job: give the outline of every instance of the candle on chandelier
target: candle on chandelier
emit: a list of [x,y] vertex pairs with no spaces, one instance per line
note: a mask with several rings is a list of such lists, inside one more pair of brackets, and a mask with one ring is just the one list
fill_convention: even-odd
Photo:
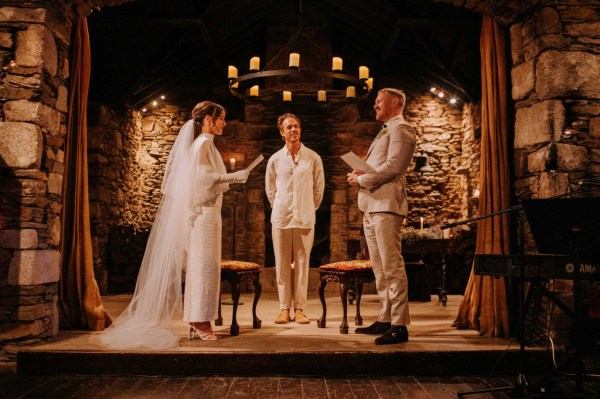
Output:
[[260,68],[260,57],[255,56],[250,59],[250,68],[249,66],[250,71],[258,71]]
[[332,60],[332,71],[342,71],[343,69],[343,59],[340,57],[333,57]]
[[257,85],[255,85],[250,88],[250,96],[254,97],[258,97],[259,95],[259,86]]
[[292,92],[290,91],[283,91],[283,101],[288,102],[290,102],[292,99]]
[[235,170],[236,160],[235,158],[231,158],[229,162],[230,170],[233,171]]
[[238,76],[238,71],[236,67],[232,65],[229,65],[228,68],[228,78],[237,78]]
[[300,53],[290,53],[289,60],[289,67],[292,68],[299,68]]
[[355,87],[353,86],[348,86],[346,90],[346,97],[349,98],[354,98],[356,95]]
[[360,66],[359,69],[359,79],[364,80],[368,79],[369,77],[369,68],[365,66]]
[[326,102],[326,90],[318,90],[318,102]]
[[365,82],[369,90],[372,90],[373,88],[373,77],[369,77]]

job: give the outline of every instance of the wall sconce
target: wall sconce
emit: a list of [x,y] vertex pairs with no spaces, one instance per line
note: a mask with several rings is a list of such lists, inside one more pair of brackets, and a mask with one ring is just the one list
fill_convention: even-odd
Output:
[[422,174],[426,172],[433,172],[433,168],[429,165],[428,161],[428,157],[425,155],[420,155],[415,157],[415,163],[414,172],[418,172]]

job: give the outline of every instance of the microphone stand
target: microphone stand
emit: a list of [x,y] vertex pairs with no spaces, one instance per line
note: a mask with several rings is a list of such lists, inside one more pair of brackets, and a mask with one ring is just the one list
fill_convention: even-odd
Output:
[[470,219],[444,225],[440,228],[443,230],[506,213],[510,212],[519,211],[519,243],[520,247],[519,256],[518,309],[518,333],[517,338],[520,342],[519,359],[519,363],[520,369],[514,386],[501,387],[479,390],[458,392],[456,396],[460,397],[468,395],[509,390],[520,388],[527,393],[529,388],[529,383],[526,374],[526,362],[524,338],[523,330],[524,322],[523,300],[524,294],[524,245],[525,241],[524,234],[524,228],[525,216],[522,205],[516,205],[509,208]]

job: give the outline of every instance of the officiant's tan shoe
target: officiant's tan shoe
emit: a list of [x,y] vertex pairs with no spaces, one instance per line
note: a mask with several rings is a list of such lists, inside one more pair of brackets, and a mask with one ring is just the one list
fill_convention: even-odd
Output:
[[279,324],[285,324],[289,323],[290,319],[289,309],[283,309],[279,315],[277,317],[274,322],[274,323]]
[[295,316],[294,318],[296,323],[301,324],[308,324],[310,323],[310,319],[305,315],[301,309],[297,309],[299,310],[295,310]]

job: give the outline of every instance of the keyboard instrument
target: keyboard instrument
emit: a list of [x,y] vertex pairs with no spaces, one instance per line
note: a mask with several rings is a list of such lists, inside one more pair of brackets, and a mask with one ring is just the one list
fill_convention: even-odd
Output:
[[[525,278],[559,279],[570,280],[574,280],[576,276],[575,264],[569,256],[563,255],[524,255],[524,264]],[[520,269],[520,256],[514,255],[497,255],[475,254],[474,259],[475,274],[481,275],[514,277],[518,277]],[[600,281],[600,262],[596,263],[581,262],[579,266],[579,279],[583,281]]]

